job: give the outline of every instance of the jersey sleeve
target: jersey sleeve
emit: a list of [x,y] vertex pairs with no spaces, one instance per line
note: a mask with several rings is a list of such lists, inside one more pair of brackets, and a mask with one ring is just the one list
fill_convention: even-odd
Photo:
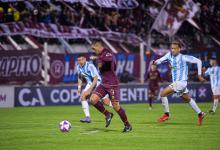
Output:
[[185,55],[184,54],[183,58],[186,62],[191,63],[197,64],[198,75],[201,75],[202,73],[202,61],[199,59],[193,56]]
[[97,77],[99,73],[98,72],[95,66],[93,65],[95,64],[89,64],[89,71],[91,72],[91,76],[94,78],[96,75]]
[[161,64],[162,63],[169,59],[170,55],[171,55],[170,52],[168,53],[162,57],[158,59],[155,61],[157,65]]
[[78,64],[76,68],[77,70],[77,74],[80,75],[80,71],[79,66]]

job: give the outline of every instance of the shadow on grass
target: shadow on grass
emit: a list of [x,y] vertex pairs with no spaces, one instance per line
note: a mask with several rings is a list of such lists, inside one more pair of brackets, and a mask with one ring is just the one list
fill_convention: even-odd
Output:
[[148,121],[144,122],[139,122],[135,124],[139,124],[152,125],[166,126],[164,125],[191,125],[189,126],[194,125],[198,125],[196,123],[192,122],[168,122],[170,121],[162,122],[153,121],[151,122]]
[[118,132],[118,130],[111,129],[107,128],[98,128],[92,127],[94,128],[89,128],[84,131],[90,132],[95,131],[109,132]]

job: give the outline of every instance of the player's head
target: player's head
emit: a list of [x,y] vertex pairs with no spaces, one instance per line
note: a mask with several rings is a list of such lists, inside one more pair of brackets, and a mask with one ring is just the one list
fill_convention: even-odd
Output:
[[212,66],[216,66],[217,64],[217,58],[215,57],[211,57],[210,60],[210,65]]
[[172,41],[171,46],[171,52],[173,56],[177,56],[180,52],[181,48],[181,45],[179,41]]
[[94,41],[91,45],[92,50],[97,54],[100,54],[104,48],[101,42],[99,41]]
[[77,57],[78,64],[81,66],[84,66],[86,62],[86,56],[83,54],[79,54]]

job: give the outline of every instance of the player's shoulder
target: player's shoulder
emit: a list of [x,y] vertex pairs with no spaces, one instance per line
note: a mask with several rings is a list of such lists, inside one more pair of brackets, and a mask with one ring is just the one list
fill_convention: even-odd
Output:
[[79,70],[80,66],[81,65],[77,64],[76,69]]
[[196,59],[197,58],[191,55],[185,54],[181,54],[181,55],[183,59],[192,60]]
[[97,67],[91,62],[88,62],[88,69],[93,69]]

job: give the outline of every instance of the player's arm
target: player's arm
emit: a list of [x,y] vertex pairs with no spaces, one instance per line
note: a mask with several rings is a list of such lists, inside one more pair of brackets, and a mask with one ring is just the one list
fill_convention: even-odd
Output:
[[166,61],[166,59],[167,61],[171,54],[170,53],[170,52],[168,53],[162,57],[158,59],[155,61],[153,61],[152,65],[158,65]]
[[183,59],[185,59],[185,61],[190,63],[197,64],[198,79],[202,82],[206,81],[205,80],[202,76],[202,61],[199,59],[193,56],[185,55],[184,55]]
[[82,94],[81,93],[82,81],[82,77],[81,79],[80,74],[78,74],[78,95]]
[[210,68],[209,68],[205,71],[204,76],[206,76],[210,75]]

